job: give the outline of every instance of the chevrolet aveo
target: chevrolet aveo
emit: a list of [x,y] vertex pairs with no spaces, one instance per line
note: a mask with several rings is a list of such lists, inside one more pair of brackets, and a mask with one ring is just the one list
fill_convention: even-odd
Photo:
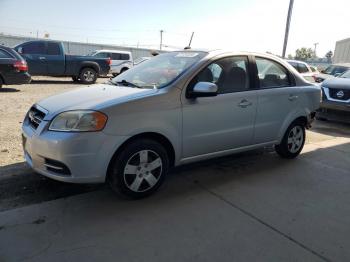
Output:
[[305,128],[309,127],[319,106],[321,95],[320,88],[307,82],[286,62],[276,57],[263,54],[191,51],[181,51],[162,54],[133,68],[104,84],[98,84],[49,97],[33,105],[27,114],[23,123],[23,144],[26,161],[34,170],[43,175],[60,181],[76,183],[101,183],[107,181],[114,191],[131,198],[141,198],[154,192],[163,182],[169,168],[183,164],[267,146],[274,146],[278,154],[285,158],[295,158],[301,151],[305,141]]

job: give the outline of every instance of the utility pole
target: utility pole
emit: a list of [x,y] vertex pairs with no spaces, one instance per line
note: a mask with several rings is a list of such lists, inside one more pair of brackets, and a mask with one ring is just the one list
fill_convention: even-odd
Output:
[[162,50],[163,38],[163,32],[165,31],[161,30],[160,31],[160,50]]
[[314,56],[317,57],[316,53],[317,47],[317,45],[320,43],[314,43]]
[[36,36],[37,40],[39,37],[39,31],[37,29]]
[[282,54],[282,58],[285,58],[285,56],[288,40],[290,24],[291,20],[292,12],[294,1],[295,0],[290,0],[288,12],[286,24],[285,34],[284,41],[283,49]]

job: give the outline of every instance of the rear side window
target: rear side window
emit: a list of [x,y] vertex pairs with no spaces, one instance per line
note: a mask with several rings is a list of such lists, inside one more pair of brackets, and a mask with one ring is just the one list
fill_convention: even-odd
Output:
[[263,88],[274,88],[290,86],[292,85],[289,76],[287,69],[283,67],[283,66],[276,62],[268,59],[256,57],[256,63],[258,71],[258,75],[260,83],[260,87]]
[[110,56],[110,54],[105,52],[100,52],[102,53],[98,53],[94,56],[96,57],[99,58],[109,58]]
[[120,54],[121,58],[120,60],[130,60],[130,55],[128,54]]
[[25,54],[46,54],[46,50],[45,45],[43,42],[33,42],[35,43],[30,43],[22,46],[22,53]]
[[60,55],[61,51],[60,53],[60,48],[58,43],[50,43],[49,41],[48,46],[48,55]]
[[111,59],[114,60],[121,60],[121,54],[119,53],[112,53],[111,55]]
[[299,73],[305,73],[309,72],[309,71],[306,65],[301,63],[298,63],[299,71],[298,69]]
[[3,50],[0,49],[0,59],[9,59],[13,58],[7,51]]

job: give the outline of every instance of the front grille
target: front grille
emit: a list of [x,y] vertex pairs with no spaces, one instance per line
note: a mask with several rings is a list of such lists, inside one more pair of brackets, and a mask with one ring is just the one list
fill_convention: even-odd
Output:
[[71,173],[68,167],[64,164],[63,163],[56,160],[52,160],[52,159],[45,158],[45,162],[44,165],[48,171],[52,172],[57,174],[64,175],[68,176],[72,174]]
[[29,111],[28,114],[28,119],[29,123],[32,128],[37,129],[37,128],[40,124],[44,118],[45,117],[45,113],[41,111],[37,108],[33,106]]
[[329,96],[334,99],[341,100],[349,100],[350,98],[350,90],[344,89],[339,89],[329,88]]

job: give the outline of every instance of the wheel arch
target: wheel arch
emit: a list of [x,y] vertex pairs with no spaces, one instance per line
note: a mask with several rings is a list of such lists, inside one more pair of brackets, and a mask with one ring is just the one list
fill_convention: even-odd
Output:
[[115,152],[110,160],[108,165],[106,177],[110,174],[112,165],[113,162],[120,153],[125,149],[127,145],[136,140],[141,139],[150,139],[155,141],[163,145],[167,152],[168,153],[170,166],[171,167],[175,165],[175,149],[173,145],[169,139],[165,136],[159,133],[153,132],[145,132],[133,136],[124,141],[118,148]]
[[78,73],[77,75],[79,76],[82,70],[86,68],[91,68],[95,70],[98,76],[100,71],[100,65],[99,67],[98,63],[92,62],[84,62],[82,63],[81,63],[79,68]]
[[281,142],[286,131],[291,124],[297,121],[299,121],[307,128],[308,120],[307,116],[303,114],[298,114],[300,115],[294,115],[294,116],[287,119],[286,120],[282,126],[278,137],[278,141]]

